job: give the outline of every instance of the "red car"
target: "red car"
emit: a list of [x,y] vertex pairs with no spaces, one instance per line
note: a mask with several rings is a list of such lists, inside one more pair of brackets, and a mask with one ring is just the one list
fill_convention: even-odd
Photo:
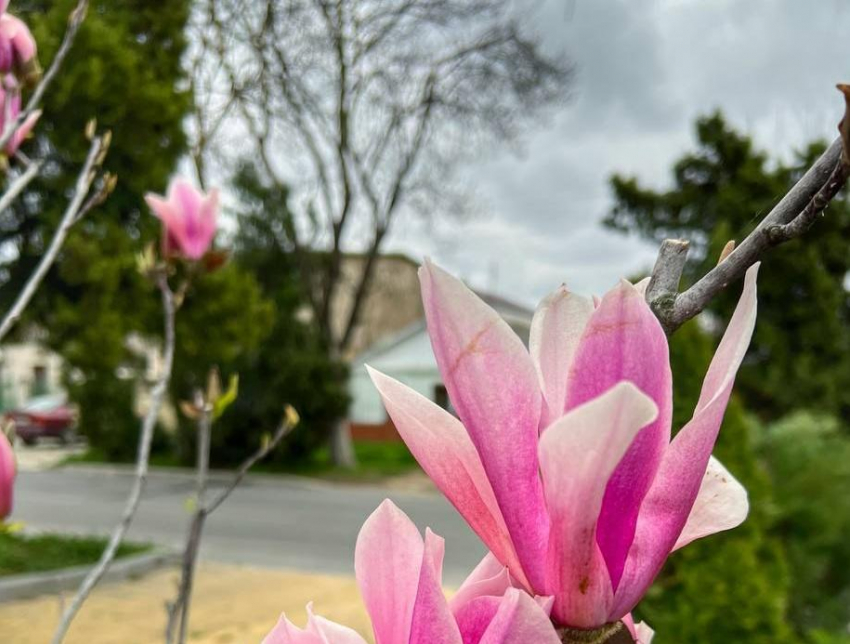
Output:
[[48,437],[57,438],[64,443],[72,442],[75,438],[78,415],[77,410],[68,403],[65,395],[48,395],[32,398],[21,408],[6,412],[5,418],[13,422],[17,436],[27,445],[34,445],[39,439]]

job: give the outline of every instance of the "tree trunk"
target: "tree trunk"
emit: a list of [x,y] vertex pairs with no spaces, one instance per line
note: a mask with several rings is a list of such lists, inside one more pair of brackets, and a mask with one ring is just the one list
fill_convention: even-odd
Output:
[[331,441],[331,454],[334,465],[346,469],[353,469],[357,466],[357,462],[350,430],[350,426],[347,419],[343,418],[336,421],[332,430]]

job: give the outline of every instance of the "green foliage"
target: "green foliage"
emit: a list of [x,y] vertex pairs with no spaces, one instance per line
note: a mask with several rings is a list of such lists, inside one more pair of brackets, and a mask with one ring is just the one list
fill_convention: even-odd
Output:
[[843,630],[850,621],[850,496],[850,437],[835,418],[821,414],[797,412],[769,426],[761,441],[761,450],[769,466],[776,504],[773,532],[784,541],[794,580],[794,592],[791,597],[790,616],[801,632],[817,629],[835,633]]
[[[100,130],[111,129],[114,136],[105,167],[119,176],[118,186],[106,203],[93,212],[73,230],[56,265],[30,308],[27,321],[39,323],[49,330],[49,343],[64,356],[71,373],[70,392],[82,411],[81,431],[115,458],[131,457],[139,430],[132,418],[132,389],[129,383],[112,383],[117,369],[132,359],[124,343],[132,331],[161,335],[161,318],[155,293],[136,273],[133,254],[158,235],[159,225],[147,211],[142,198],[145,191],[162,191],[186,145],[181,123],[190,103],[189,92],[177,89],[186,85],[180,63],[185,44],[183,30],[189,7],[189,0],[150,3],[145,0],[94,1],[59,75],[45,97],[44,112],[29,151],[50,157],[49,169],[5,216],[0,242],[14,259],[4,264],[2,299],[14,296],[28,277],[56,226],[89,144],[82,134],[89,119],[96,116]],[[13,10],[29,23],[38,42],[42,64],[47,67],[59,44],[76,0],[18,0]]]
[[[711,536],[693,543],[672,555],[636,612],[657,630],[656,640],[659,644],[684,642],[717,643],[737,642],[772,643],[794,642],[785,616],[789,587],[780,547],[768,537],[772,501],[769,483],[759,464],[753,444],[754,423],[745,415],[739,401],[733,398],[727,411],[715,454],[748,489],[751,507],[750,515],[743,525],[729,532]],[[674,376],[674,427],[679,428],[692,414],[713,348],[713,340],[693,321],[681,328],[671,339],[671,358]]]
[[[814,408],[850,418],[850,294],[843,284],[850,269],[850,208],[844,195],[834,201],[805,237],[772,250],[766,259],[765,275],[759,281],[759,319],[748,360],[740,371],[736,389],[747,402],[747,408],[765,418],[776,418],[799,406],[801,401]],[[697,149],[683,156],[674,164],[671,190],[659,191],[644,187],[633,177],[614,176],[611,183],[617,204],[606,220],[608,225],[655,240],[671,237],[687,238],[693,244],[684,282],[689,282],[712,266],[728,239],[742,240],[779,200],[824,147],[820,144],[808,146],[791,165],[773,160],[754,148],[750,139],[732,129],[718,112],[697,121]],[[729,317],[737,295],[726,292],[711,305],[723,320]]]

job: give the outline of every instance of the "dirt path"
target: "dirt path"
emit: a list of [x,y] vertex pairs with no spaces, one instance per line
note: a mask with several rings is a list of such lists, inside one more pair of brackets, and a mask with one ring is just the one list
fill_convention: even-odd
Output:
[[[305,621],[305,604],[312,600],[317,613],[350,626],[365,634],[370,633],[369,622],[361,604],[356,584],[352,578],[257,569],[206,563],[200,568],[190,622],[190,643],[195,644],[258,644],[283,611],[301,627]],[[158,644],[162,642],[165,619],[164,602],[173,597],[177,579],[176,571],[158,571],[139,580],[101,586],[83,608],[66,640],[66,644]],[[60,609],[60,600],[56,595],[32,600],[0,604],[0,641],[4,644],[43,644],[48,641]]]

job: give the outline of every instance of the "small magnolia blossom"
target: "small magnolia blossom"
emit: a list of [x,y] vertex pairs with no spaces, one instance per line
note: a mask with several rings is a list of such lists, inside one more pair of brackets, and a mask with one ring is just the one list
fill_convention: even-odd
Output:
[[217,229],[218,207],[218,190],[214,189],[205,194],[192,186],[188,181],[182,178],[176,178],[169,184],[167,198],[151,193],[145,194],[145,200],[153,212],[163,222],[163,253],[167,256],[179,256],[192,260],[200,260],[211,247]]
[[[525,592],[513,587],[507,570],[492,556],[486,557],[467,579],[452,599],[447,602],[441,587],[444,540],[427,529],[424,540],[410,519],[387,499],[364,523],[357,540],[355,558],[356,575],[367,611],[370,615],[376,644],[561,644],[548,615],[551,599],[533,598]],[[305,629],[297,628],[284,615],[262,644],[365,644],[365,640],[353,630],[313,614],[312,606],[308,604],[308,622]]]
[[[21,97],[19,88],[15,79],[11,75],[7,75],[0,87],[0,133],[5,132],[7,127],[11,127],[15,122],[21,111]],[[14,133],[5,147],[4,152],[7,157],[13,156],[23,142],[30,134],[41,115],[41,110],[36,110],[26,118]]]
[[13,490],[16,473],[16,466],[14,453],[11,445],[5,434],[0,430],[0,522],[12,512],[13,504]]
[[4,74],[12,72],[18,77],[27,82],[35,81],[40,73],[37,57],[37,48],[36,43],[27,25],[18,18],[5,12],[8,6],[8,0],[0,0],[0,73]]
[[740,524],[749,512],[746,491],[711,455],[737,371],[749,343],[756,317],[756,266],[747,273],[743,294],[707,373],[694,415],[671,442],[672,381],[667,338],[644,298],[645,283],[634,285],[623,281],[596,303],[560,288],[541,303],[532,323],[529,351],[504,320],[458,280],[428,262],[419,272],[428,329],[439,369],[459,419],[396,380],[370,369],[370,374],[397,429],[420,464],[494,554],[529,593],[554,597],[552,616],[556,624],[587,630],[624,618],[640,600],[670,553],[690,541]]

